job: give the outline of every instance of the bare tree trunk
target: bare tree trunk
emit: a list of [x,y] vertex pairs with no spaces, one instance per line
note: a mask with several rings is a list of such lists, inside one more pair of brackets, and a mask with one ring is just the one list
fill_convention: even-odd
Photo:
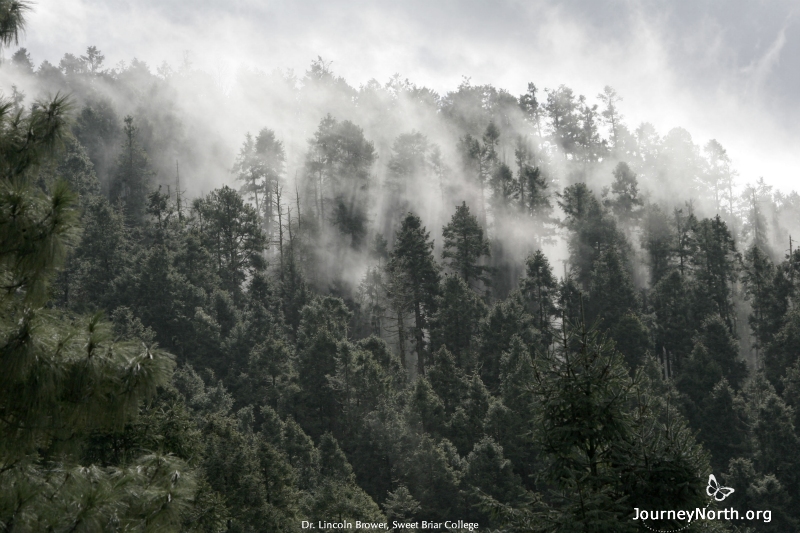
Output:
[[425,373],[424,348],[423,329],[423,324],[420,303],[416,302],[414,307],[415,321],[415,347],[417,355],[417,366],[419,375],[424,377]]
[[279,253],[280,275],[281,282],[284,282],[284,266],[283,243],[283,232],[282,215],[281,196],[282,190],[278,187],[275,192],[276,204],[278,219]]
[[397,313],[398,333],[399,355],[404,368],[407,369],[408,367],[408,363],[406,359],[405,346],[406,339],[405,338],[405,334],[404,319],[402,311],[398,309]]

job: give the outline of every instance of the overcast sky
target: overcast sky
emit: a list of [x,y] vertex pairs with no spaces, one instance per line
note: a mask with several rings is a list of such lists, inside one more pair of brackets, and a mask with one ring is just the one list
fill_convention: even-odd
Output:
[[242,66],[268,70],[291,68],[301,75],[317,55],[332,63],[332,69],[356,87],[372,78],[385,82],[394,72],[443,93],[455,88],[466,75],[475,83],[490,83],[519,95],[531,80],[541,88],[566,84],[592,99],[608,83],[623,96],[622,110],[631,127],[644,120],[654,123],[662,134],[678,125],[690,130],[697,144],[716,137],[729,151],[743,183],[762,177],[783,190],[797,189],[800,164],[800,3],[796,0],[654,0],[470,1],[418,0],[379,2],[329,0],[324,2],[247,0],[39,0],[30,16],[24,43],[37,63],[46,59],[56,64],[64,52],[81,53],[91,44],[105,53],[107,65],[137,57],[154,67],[165,61],[176,66],[188,50],[196,66],[221,75],[232,75]]

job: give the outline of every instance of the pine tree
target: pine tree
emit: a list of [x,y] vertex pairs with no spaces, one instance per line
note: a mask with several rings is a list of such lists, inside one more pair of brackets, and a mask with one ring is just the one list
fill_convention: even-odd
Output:
[[642,247],[647,251],[647,261],[650,271],[650,282],[653,287],[666,276],[674,266],[674,251],[676,237],[665,212],[656,204],[652,204],[645,207],[643,217]]
[[123,130],[124,138],[122,149],[117,162],[117,170],[111,183],[110,194],[112,200],[123,203],[127,223],[134,225],[141,224],[144,220],[146,212],[147,198],[151,184],[153,174],[149,167],[149,161],[147,155],[139,144],[137,137],[138,128],[134,126],[134,119],[130,115],[125,117]]
[[386,222],[390,224],[396,224],[399,218],[412,207],[409,199],[409,195],[420,180],[430,176],[430,144],[424,135],[415,131],[399,135],[392,144],[392,155],[388,163],[388,172],[386,187],[391,194],[389,212],[386,217]]
[[748,318],[748,322],[755,339],[756,357],[757,365],[761,366],[759,353],[763,348],[774,336],[777,332],[770,322],[770,307],[774,305],[771,291],[776,269],[767,256],[755,243],[745,254],[744,261],[744,269],[742,280],[744,282],[746,294],[751,301],[752,312]]
[[480,281],[487,285],[489,280],[487,274],[491,267],[480,265],[481,258],[490,256],[489,241],[484,238],[483,230],[478,223],[477,218],[469,213],[469,207],[463,201],[461,206],[457,206],[456,211],[451,220],[442,230],[444,241],[442,256],[445,260],[450,259],[449,265],[452,270],[460,275],[465,282],[471,286]]
[[566,214],[566,218],[563,223],[571,233],[568,241],[570,254],[571,269],[579,286],[585,290],[589,287],[592,269],[602,251],[615,246],[624,264],[627,260],[628,243],[618,229],[615,222],[585,183],[579,183],[566,188],[560,196],[559,204]]
[[[632,379],[611,342],[603,338],[597,331],[567,324],[556,352],[536,357],[533,391],[536,399],[535,436],[548,460],[544,474],[549,482],[551,493],[547,502],[517,517],[536,521],[542,531],[580,530],[585,531],[634,531],[639,527],[630,520],[633,507],[662,509],[699,504],[704,496],[702,475],[707,469],[706,459],[678,414],[654,394],[648,381],[640,375]],[[657,483],[666,475],[681,485]]]
[[651,301],[656,317],[655,332],[655,344],[656,356],[662,358],[669,374],[674,371],[673,366],[679,366],[684,358],[688,357],[693,348],[692,339],[695,328],[693,320],[690,289],[686,280],[681,274],[679,270],[674,270],[658,282],[653,289],[651,296]]
[[0,6],[0,47],[4,46],[7,47],[13,43],[18,44],[20,35],[24,32],[26,24],[25,16],[32,8],[30,3],[24,0],[12,0],[10,1],[4,1]]
[[553,141],[564,151],[565,158],[569,155],[575,155],[581,131],[579,112],[579,105],[572,90],[562,84],[559,88],[552,90],[547,90],[547,100],[544,108],[550,120]]
[[605,109],[600,113],[611,129],[611,136],[612,148],[617,152],[620,148],[620,131],[621,122],[623,117],[619,112],[617,105],[622,99],[613,88],[609,86],[605,86],[603,92],[597,96],[605,105]]
[[524,492],[520,477],[514,473],[511,462],[504,457],[503,448],[490,437],[484,436],[474,447],[465,458],[466,466],[462,483],[464,485],[465,499],[468,503],[468,519],[487,524],[493,524],[491,514],[479,509],[480,498],[477,491],[505,504],[514,505],[518,504],[523,500]]
[[331,223],[339,229],[341,235],[349,239],[349,244],[359,248],[366,233],[366,218],[369,183],[369,171],[377,156],[372,142],[366,140],[363,130],[348,120],[339,122],[329,114],[321,122],[313,138],[309,140],[310,149],[306,157],[306,173],[314,200],[316,213],[321,227]]
[[195,199],[193,210],[197,216],[195,223],[205,246],[212,254],[216,262],[217,272],[224,287],[237,303],[242,300],[242,284],[247,276],[264,269],[265,263],[262,254],[266,244],[266,239],[258,221],[258,215],[252,207],[244,202],[237,192],[225,185],[203,198]]
[[510,349],[515,336],[528,347],[538,346],[540,339],[536,330],[533,316],[527,312],[522,296],[518,292],[514,292],[505,300],[496,303],[490,310],[485,320],[481,326],[481,337],[478,355],[478,362],[481,378],[489,390],[494,393],[500,388],[501,363],[503,353]]
[[431,348],[435,351],[444,346],[454,354],[458,366],[465,368],[470,365],[474,357],[473,353],[477,348],[480,324],[487,311],[486,306],[480,298],[470,289],[462,278],[458,276],[446,276],[441,288],[441,296],[437,296],[437,310],[431,321]]
[[[49,102],[40,102],[28,113],[9,114],[11,103],[0,104],[0,239],[4,243],[0,256],[0,277],[3,281],[0,318],[0,409],[3,438],[0,448],[0,521],[7,530],[40,530],[74,528],[105,529],[115,522],[126,526],[175,531],[194,491],[193,472],[179,458],[155,452],[107,465],[83,464],[77,453],[92,432],[117,429],[136,418],[141,402],[154,396],[158,387],[168,384],[174,363],[167,353],[134,341],[113,342],[110,326],[97,315],[89,318],[74,318],[47,307],[48,285],[78,235],[75,196],[64,182],[54,183],[48,195],[34,185],[35,169],[49,159],[65,135],[69,103],[59,96]],[[3,43],[15,37],[15,30],[4,28]]]
[[736,250],[734,240],[725,222],[717,215],[714,219],[701,220],[694,231],[697,247],[690,260],[695,276],[696,283],[695,300],[695,312],[698,320],[717,313],[725,322],[730,330],[734,330],[734,314],[732,296],[732,285],[737,278],[736,264],[740,257]]
[[765,351],[763,359],[764,374],[778,391],[782,391],[781,379],[790,367],[797,364],[800,360],[796,346],[800,345],[800,309],[793,309],[787,314],[785,323],[772,340]]
[[699,419],[701,426],[699,436],[700,441],[708,448],[711,454],[711,462],[716,472],[723,472],[733,458],[750,456],[750,421],[747,416],[743,402],[735,393],[726,380],[722,378],[714,387],[701,406]]
[[436,297],[439,291],[439,268],[433,257],[433,243],[418,217],[409,212],[403,221],[396,238],[395,246],[390,258],[388,269],[398,277],[398,293],[403,294],[403,298],[414,316],[414,334],[418,373],[424,376],[427,354],[425,336],[429,321],[436,310]]
[[637,176],[630,168],[627,163],[619,162],[613,172],[614,180],[611,186],[612,199],[607,201],[612,211],[619,221],[625,224],[629,224],[635,221],[639,215],[639,210],[643,204],[642,200],[639,196],[638,183]]
[[272,235],[276,208],[274,200],[274,196],[279,186],[285,162],[285,154],[283,145],[276,137],[275,133],[271,130],[264,128],[259,133],[254,140],[248,133],[232,170],[237,174],[237,179],[244,183],[241,192],[253,197],[259,219],[264,221],[265,230],[268,236]]
[[557,298],[557,283],[548,260],[541,250],[537,250],[526,259],[526,276],[520,280],[520,291],[525,301],[528,312],[533,316],[535,326],[543,337],[543,344],[548,347],[552,341],[554,333],[554,322],[557,311],[555,303]]

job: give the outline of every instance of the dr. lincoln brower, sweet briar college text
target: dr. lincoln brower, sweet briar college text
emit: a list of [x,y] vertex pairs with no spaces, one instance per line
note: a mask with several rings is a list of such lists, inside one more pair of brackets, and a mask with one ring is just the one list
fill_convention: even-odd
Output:
[[[474,531],[479,528],[479,524],[475,522],[466,522],[462,520],[441,522],[425,521],[404,522],[392,521],[391,528],[395,530],[414,529],[429,529],[433,530],[448,529],[465,529],[469,531]],[[370,522],[352,521],[335,522],[319,521],[315,524],[309,521],[302,521],[301,524],[302,529],[363,529],[389,530],[389,522]]]

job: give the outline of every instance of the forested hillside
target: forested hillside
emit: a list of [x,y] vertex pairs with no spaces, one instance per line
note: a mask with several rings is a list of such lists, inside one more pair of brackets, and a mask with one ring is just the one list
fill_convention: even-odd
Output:
[[[623,97],[610,88],[586,97],[565,85],[544,89],[532,82],[523,96],[468,80],[443,95],[399,77],[354,88],[319,57],[305,73],[243,71],[226,80],[183,65],[154,68],[138,60],[108,67],[95,46],[51,64],[17,48],[0,67],[4,98],[0,107],[0,278],[3,284],[0,356],[0,531],[300,531],[302,521],[476,521],[484,531],[640,531],[633,509],[690,509],[706,506],[709,473],[736,491],[723,506],[773,511],[770,523],[708,522],[708,530],[796,531],[800,515],[800,269],[793,235],[800,234],[800,197],[736,174],[733,155],[713,139],[696,144],[688,131],[627,123]],[[3,44],[14,44],[14,33],[2,33]]]

